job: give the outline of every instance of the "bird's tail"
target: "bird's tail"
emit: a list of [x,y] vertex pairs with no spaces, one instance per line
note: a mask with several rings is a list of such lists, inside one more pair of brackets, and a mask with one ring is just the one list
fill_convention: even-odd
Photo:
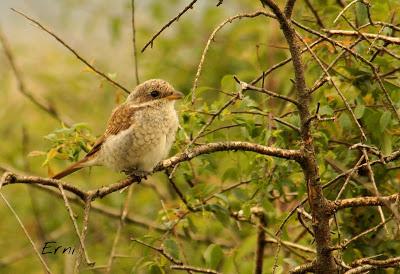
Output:
[[52,175],[52,179],[60,179],[86,166],[87,160],[87,158],[84,158],[79,161],[73,164],[67,168],[53,176]]

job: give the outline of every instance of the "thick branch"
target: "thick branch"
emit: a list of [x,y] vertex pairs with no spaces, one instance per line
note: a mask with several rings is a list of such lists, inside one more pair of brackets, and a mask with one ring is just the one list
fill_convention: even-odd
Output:
[[223,151],[249,151],[264,155],[271,156],[293,160],[300,160],[302,156],[301,152],[298,150],[293,150],[270,147],[252,143],[248,142],[234,141],[230,141],[228,142],[210,143],[198,146],[191,149],[186,152],[179,153],[172,157],[161,162],[155,169],[155,171],[159,171],[164,169],[175,165],[178,163],[190,160],[200,155]]
[[[293,160],[300,161],[302,157],[300,150],[293,150],[270,147],[248,142],[232,141],[228,142],[210,143],[198,146],[176,155],[163,161],[157,166],[155,167],[154,172],[160,171],[178,164],[178,163],[190,160],[200,155],[224,151],[249,151],[258,153],[264,155],[271,156]],[[63,189],[76,195],[84,201],[89,197],[93,200],[97,199],[124,188],[134,183],[139,181],[139,179],[129,177],[119,182],[93,190],[87,191],[82,190],[72,185],[66,183],[62,183]],[[28,176],[18,175],[8,172],[3,175],[0,186],[19,183],[28,184],[36,184],[58,188],[60,181],[58,180],[34,176]]]
[[400,194],[397,193],[389,196],[371,197],[361,197],[353,198],[338,200],[332,203],[331,213],[333,214],[336,211],[342,209],[353,207],[359,207],[380,206],[385,206],[391,203],[399,202],[400,198]]
[[313,272],[315,263],[315,261],[313,261],[302,265],[300,265],[296,267],[291,270],[290,271],[291,274],[297,274],[304,273]]
[[258,218],[257,233],[257,246],[256,250],[255,263],[254,274],[262,274],[263,272],[264,251],[265,249],[266,244],[265,237],[265,227],[267,226],[267,222],[265,214],[262,208],[256,207],[252,209],[252,213]]
[[[3,174],[2,179],[0,182],[0,188],[7,185],[20,183],[25,184],[34,184],[46,186],[50,186],[58,189],[60,180],[58,180],[47,178],[40,177],[36,176],[27,176],[14,174],[10,172],[7,172]],[[66,183],[62,183],[62,185],[63,189],[76,195],[83,200],[85,200],[87,196],[87,193],[83,191],[76,187]]]
[[311,98],[306,85],[304,71],[304,67],[301,58],[301,49],[290,19],[288,18],[291,14],[291,10],[290,5],[295,2],[288,0],[284,15],[275,2],[271,0],[261,0],[261,2],[270,8],[276,16],[289,47],[292,58],[293,66],[295,74],[295,86],[297,95],[298,109],[301,122],[301,136],[304,156],[303,158],[302,167],[308,191],[308,198],[312,212],[313,218],[313,225],[317,250],[317,256],[314,269],[316,273],[334,273],[336,268],[333,258],[332,253],[327,250],[331,243],[329,221],[325,213],[328,204],[323,194],[319,174],[318,166],[315,153],[314,144],[309,121],[311,116],[310,113],[310,102]]
[[380,260],[370,259],[367,258],[358,260],[352,263],[352,266],[355,266],[360,265],[357,267],[353,268],[346,272],[344,273],[347,274],[366,273],[370,271],[371,270],[379,268],[386,268],[399,267],[400,263],[400,257],[397,257],[388,259],[384,260]]

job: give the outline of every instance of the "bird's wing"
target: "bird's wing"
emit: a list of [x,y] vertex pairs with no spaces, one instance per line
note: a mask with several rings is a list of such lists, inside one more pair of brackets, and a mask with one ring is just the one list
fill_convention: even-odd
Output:
[[144,108],[146,106],[136,106],[127,104],[123,104],[114,109],[111,115],[110,119],[108,121],[107,127],[104,134],[97,140],[93,147],[88,153],[85,158],[90,156],[94,154],[99,151],[102,145],[107,138],[111,135],[116,135],[120,132],[128,128],[134,123],[135,119],[135,114],[139,110]]

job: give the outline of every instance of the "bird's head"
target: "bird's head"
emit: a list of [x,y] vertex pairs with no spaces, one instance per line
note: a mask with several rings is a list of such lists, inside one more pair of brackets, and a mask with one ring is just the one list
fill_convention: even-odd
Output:
[[183,94],[180,92],[175,90],[172,85],[165,81],[160,79],[152,79],[144,82],[138,85],[131,93],[128,97],[127,101],[135,104],[139,104],[156,101],[173,102],[176,100],[183,98]]

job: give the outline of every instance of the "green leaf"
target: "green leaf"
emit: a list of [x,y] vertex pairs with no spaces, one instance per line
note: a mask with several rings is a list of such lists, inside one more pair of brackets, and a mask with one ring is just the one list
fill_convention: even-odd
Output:
[[229,201],[226,195],[225,195],[221,193],[216,193],[218,194],[214,194],[213,196],[221,200],[227,205],[229,205]]
[[356,8],[356,18],[357,26],[363,25],[367,23],[368,23],[368,10],[366,5],[361,2],[358,2],[355,4]]
[[352,122],[351,121],[349,117],[346,113],[344,113],[340,116],[339,121],[340,125],[345,129],[351,129]]
[[380,127],[380,131],[382,132],[386,129],[389,124],[391,120],[391,113],[389,111],[385,111],[382,115],[379,122]]
[[382,147],[382,151],[384,155],[388,155],[392,153],[392,136],[389,134],[383,134],[383,138],[382,143],[383,141]]
[[197,231],[197,228],[192,220],[192,218],[188,217],[186,218],[188,225],[189,229],[194,233],[197,233],[198,229]]
[[205,206],[205,208],[206,210],[212,212],[219,221],[224,225],[228,225],[230,222],[230,214],[228,210],[224,207],[218,204],[209,204]]
[[148,270],[149,268],[149,274],[165,274],[165,271],[156,263],[152,263],[154,264],[150,264]]
[[176,242],[172,239],[166,239],[163,243],[164,248],[166,252],[172,256],[173,258],[178,259],[179,259],[179,248]]
[[57,156],[58,153],[56,148],[52,148],[52,150],[51,148],[47,154],[46,158],[43,164],[41,165],[44,166],[49,163],[49,161],[53,159],[53,158]]
[[245,96],[242,101],[242,102],[245,107],[252,108],[257,108],[259,107],[259,103],[258,103],[252,99],[248,96]]
[[362,118],[363,115],[365,110],[365,106],[363,105],[359,105],[361,104],[357,105],[354,111],[354,113],[357,119],[358,119]]
[[207,267],[214,269],[216,269],[221,261],[224,255],[222,250],[220,246],[215,244],[210,244],[212,245],[209,245],[203,254]]
[[233,77],[233,75],[226,75],[222,78],[221,83],[221,90],[222,90],[226,92],[232,92],[236,90],[236,86],[237,84]]
[[332,108],[327,105],[322,106],[319,110],[319,114],[322,115],[333,115],[334,112],[333,112]]
[[238,170],[237,167],[231,167],[226,170],[222,176],[222,181],[226,181],[228,179],[236,179],[238,174],[238,172],[237,174]]
[[202,198],[207,196],[214,192],[217,186],[204,183],[199,183],[189,190],[187,194],[189,195],[187,196],[192,196],[195,198]]

